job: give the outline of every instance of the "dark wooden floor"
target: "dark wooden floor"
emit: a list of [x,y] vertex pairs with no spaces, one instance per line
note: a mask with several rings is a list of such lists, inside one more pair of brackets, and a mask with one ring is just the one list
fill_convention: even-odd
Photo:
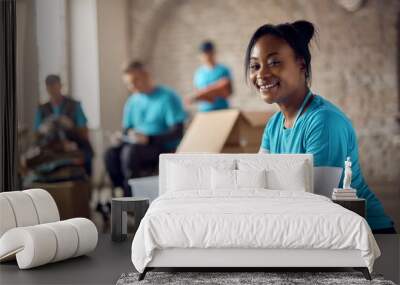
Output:
[[0,265],[0,285],[23,284],[115,284],[122,273],[135,271],[130,257],[131,245],[131,241],[116,243],[111,241],[111,236],[107,234],[101,234],[99,237],[99,242],[96,250],[91,253],[87,256],[83,256],[27,270],[19,270],[16,262],[9,262]]
[[[132,237],[125,242],[117,243],[112,242],[109,234],[101,234],[99,238],[99,243],[96,250],[87,256],[80,257],[28,270],[19,270],[17,266],[16,262],[9,262],[0,265],[0,285],[17,284],[115,284],[122,273],[135,271],[131,262],[130,253]],[[374,272],[383,274],[386,279],[392,280],[398,284],[400,280],[400,235],[375,235],[376,239],[382,252],[382,256],[375,262]]]

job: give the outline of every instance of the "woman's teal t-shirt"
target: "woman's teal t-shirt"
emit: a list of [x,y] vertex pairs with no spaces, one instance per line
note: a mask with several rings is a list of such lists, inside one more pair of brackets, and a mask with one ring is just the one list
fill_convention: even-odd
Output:
[[[311,153],[314,157],[314,166],[323,166],[344,167],[344,161],[350,156],[352,163],[352,180],[351,187],[357,189],[357,196],[366,199],[367,207],[367,221],[372,229],[380,229],[393,227],[392,221],[384,212],[383,206],[375,195],[368,187],[363,177],[360,166],[358,154],[358,145],[356,135],[351,122],[340,109],[328,101],[315,94],[308,108],[298,118],[292,128],[286,129],[284,126],[284,116],[281,112],[277,112],[268,122],[263,135],[261,148],[270,153]],[[338,187],[341,187],[342,181]]]

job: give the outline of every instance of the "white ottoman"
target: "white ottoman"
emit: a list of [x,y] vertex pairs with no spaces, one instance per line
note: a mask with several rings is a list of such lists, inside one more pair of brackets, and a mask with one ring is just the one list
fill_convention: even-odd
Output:
[[86,254],[95,249],[98,239],[98,233],[94,223],[85,218],[75,218],[63,221],[59,221],[59,214],[57,206],[49,193],[42,189],[29,189],[31,190],[7,192],[0,193],[0,262],[10,260],[16,258],[18,265],[20,269],[26,269]]

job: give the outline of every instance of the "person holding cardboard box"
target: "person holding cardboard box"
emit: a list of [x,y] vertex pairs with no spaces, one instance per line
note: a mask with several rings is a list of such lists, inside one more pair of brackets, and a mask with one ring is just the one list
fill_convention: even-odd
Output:
[[366,218],[374,233],[395,233],[393,222],[385,213],[381,203],[365,182],[362,174],[358,156],[357,138],[350,119],[336,106],[322,97],[313,93],[309,88],[311,76],[311,55],[309,49],[309,43],[314,34],[314,27],[312,23],[305,21],[296,21],[298,22],[275,25],[266,24],[258,28],[251,38],[247,48],[245,60],[245,71],[246,77],[257,90],[263,101],[269,104],[276,103],[280,109],[268,122],[263,135],[260,152],[265,153],[313,153],[315,166],[324,166],[343,167],[347,157],[351,158],[353,177],[351,187],[357,190],[357,196],[367,200],[367,214]]
[[125,104],[123,114],[123,132],[118,132],[112,135],[111,139],[113,146],[106,151],[105,156],[105,165],[112,181],[114,187],[118,187],[123,188],[125,196],[131,196],[131,191],[127,181],[131,178],[142,176],[143,169],[148,168],[156,169],[158,162],[158,157],[161,152],[174,152],[183,135],[183,126],[186,116],[180,97],[171,89],[165,86],[154,84],[150,74],[142,63],[136,61],[128,64],[123,73],[123,79],[128,89],[132,93]]
[[197,90],[195,95],[186,99],[186,104],[189,105],[193,103],[197,103],[198,112],[206,112],[215,110],[228,109],[229,107],[228,98],[232,93],[231,74],[229,69],[224,64],[217,63],[216,58],[215,45],[210,41],[205,41],[200,46],[201,58],[203,65],[198,68],[195,73],[193,82],[196,89]]

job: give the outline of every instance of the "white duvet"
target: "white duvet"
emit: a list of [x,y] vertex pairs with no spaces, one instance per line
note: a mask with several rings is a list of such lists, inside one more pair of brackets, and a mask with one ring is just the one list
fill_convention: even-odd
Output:
[[193,191],[170,192],[161,196],[153,202],[141,222],[132,244],[132,261],[136,269],[141,273],[152,258],[155,249],[175,248],[258,248],[323,249],[359,249],[371,273],[374,261],[380,255],[380,251],[365,219],[354,213],[334,203],[325,197],[305,192],[299,192],[258,189],[249,189],[231,192],[210,193]]

